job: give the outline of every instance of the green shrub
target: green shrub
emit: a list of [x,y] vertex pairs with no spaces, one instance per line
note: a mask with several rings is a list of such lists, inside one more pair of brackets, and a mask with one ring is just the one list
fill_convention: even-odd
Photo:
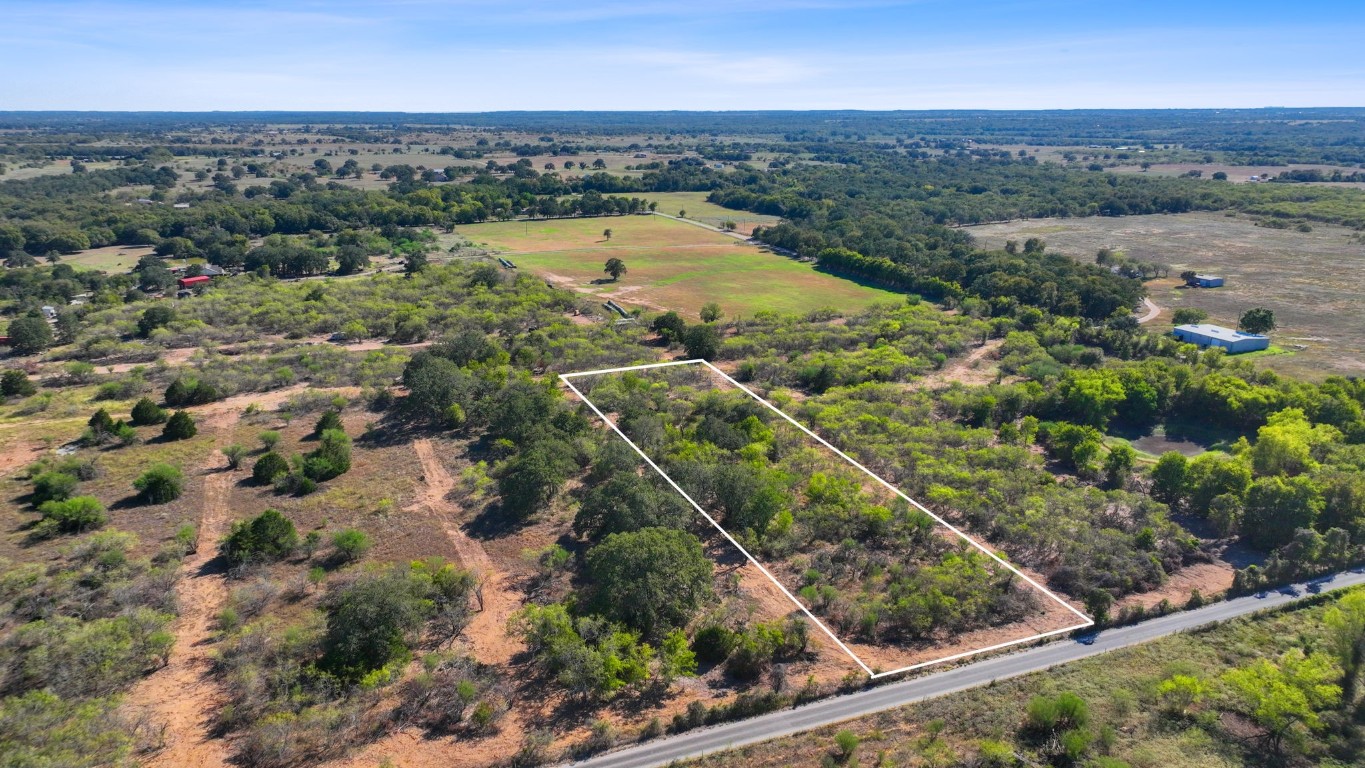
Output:
[[252,471],[252,478],[255,483],[263,485],[272,484],[280,477],[288,474],[290,470],[287,460],[279,454],[272,451],[264,454],[254,463]]
[[228,468],[234,470],[240,468],[242,460],[246,454],[246,448],[238,444],[233,444],[221,449],[228,462]]
[[191,415],[183,410],[174,412],[167,421],[162,433],[164,438],[171,441],[188,439],[194,437],[197,433],[197,427]]
[[71,497],[78,485],[78,479],[70,474],[62,472],[49,471],[39,474],[34,478],[31,499],[34,506],[39,506],[48,501],[63,501]]
[[39,535],[51,535],[55,533],[80,533],[103,525],[108,521],[104,506],[93,496],[77,496],[61,501],[52,500],[43,503],[39,509],[43,518],[38,527]]
[[272,451],[282,438],[278,431],[268,430],[260,433],[259,438],[266,451]]
[[254,518],[234,523],[229,533],[220,544],[219,552],[231,563],[236,564],[267,560],[278,560],[291,554],[298,547],[298,535],[294,523],[275,510],[269,508]]
[[6,397],[17,396],[27,397],[36,393],[36,387],[23,371],[16,369],[9,369],[0,374],[0,394]]
[[324,412],[316,424],[312,434],[314,437],[319,437],[329,430],[342,430],[343,428],[339,413],[333,410],[329,410]]
[[835,742],[839,759],[845,762],[850,761],[858,748],[860,741],[859,737],[850,730],[844,729],[836,733],[835,738]]
[[143,397],[133,407],[131,413],[132,423],[136,425],[150,425],[164,423],[167,419],[167,412],[149,398]]
[[738,641],[738,634],[723,626],[714,624],[703,627],[697,631],[693,641],[693,649],[700,660],[710,663],[718,663],[724,661],[734,650]]
[[349,561],[357,560],[367,552],[372,545],[371,539],[362,531],[352,528],[348,528],[334,534],[332,538],[332,544],[342,559]]
[[163,463],[153,465],[134,481],[133,486],[139,493],[139,497],[144,503],[155,504],[167,503],[178,498],[183,490],[183,473],[177,467]]
[[351,464],[351,440],[342,430],[330,429],[322,433],[321,441],[318,449],[308,454],[304,460],[302,470],[305,477],[316,482],[326,481],[349,471]]

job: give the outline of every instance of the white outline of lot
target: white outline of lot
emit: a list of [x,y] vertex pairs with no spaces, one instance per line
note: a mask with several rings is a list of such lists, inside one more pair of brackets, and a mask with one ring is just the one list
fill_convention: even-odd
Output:
[[[811,621],[873,679],[895,675],[929,666],[948,662],[1094,626],[1092,619],[1022,572],[991,550],[925,507],[793,418],[704,359],[692,359],[561,374],[559,379],[698,512],[772,582]],[[888,671],[876,672],[864,662],[733,537],[725,530],[723,526],[687,493],[586,396],[570,380],[574,378],[694,364],[701,364],[739,390],[744,392],[893,493],[920,510],[1002,566],[1081,619],[1082,623],[898,668]]]

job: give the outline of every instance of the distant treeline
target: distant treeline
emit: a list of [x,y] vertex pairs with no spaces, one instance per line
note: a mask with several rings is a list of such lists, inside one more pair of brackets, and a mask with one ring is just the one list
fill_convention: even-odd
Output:
[[1226,152],[1249,164],[1280,164],[1290,162],[1365,164],[1365,108],[1267,108],[1222,110],[1004,110],[862,111],[602,112],[548,111],[465,113],[299,112],[0,112],[0,129],[97,135],[179,131],[226,126],[245,131],[283,124],[318,128],[362,128],[371,131],[401,131],[409,128],[432,132],[477,129],[610,136],[653,134],[658,138],[675,135],[781,136],[786,140],[862,140],[879,138],[966,139],[998,144],[1074,145],[1177,144],[1194,150]]

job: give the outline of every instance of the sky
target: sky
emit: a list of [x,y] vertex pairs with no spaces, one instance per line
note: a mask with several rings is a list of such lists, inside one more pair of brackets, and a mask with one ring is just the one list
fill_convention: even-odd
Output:
[[1058,0],[279,0],[127,0],[0,0],[0,110],[348,110],[453,112],[507,110],[978,109],[1365,106],[1365,3],[1361,0],[1147,0],[1131,3]]

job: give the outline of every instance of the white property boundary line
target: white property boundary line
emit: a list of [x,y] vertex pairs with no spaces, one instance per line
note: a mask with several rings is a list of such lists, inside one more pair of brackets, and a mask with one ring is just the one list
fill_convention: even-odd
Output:
[[[559,378],[571,390],[677,492],[685,499],[756,567],[766,576],[818,627],[873,679],[881,678],[1086,628],[1095,625],[1092,619],[936,514],[907,495],[787,414],[704,359],[693,359],[561,374]],[[865,663],[782,584],[666,473],[583,393],[571,383],[572,378],[694,364],[700,363],[863,472],[881,485],[930,517],[1081,619],[1079,624],[907,666],[884,672],[876,672]]]

